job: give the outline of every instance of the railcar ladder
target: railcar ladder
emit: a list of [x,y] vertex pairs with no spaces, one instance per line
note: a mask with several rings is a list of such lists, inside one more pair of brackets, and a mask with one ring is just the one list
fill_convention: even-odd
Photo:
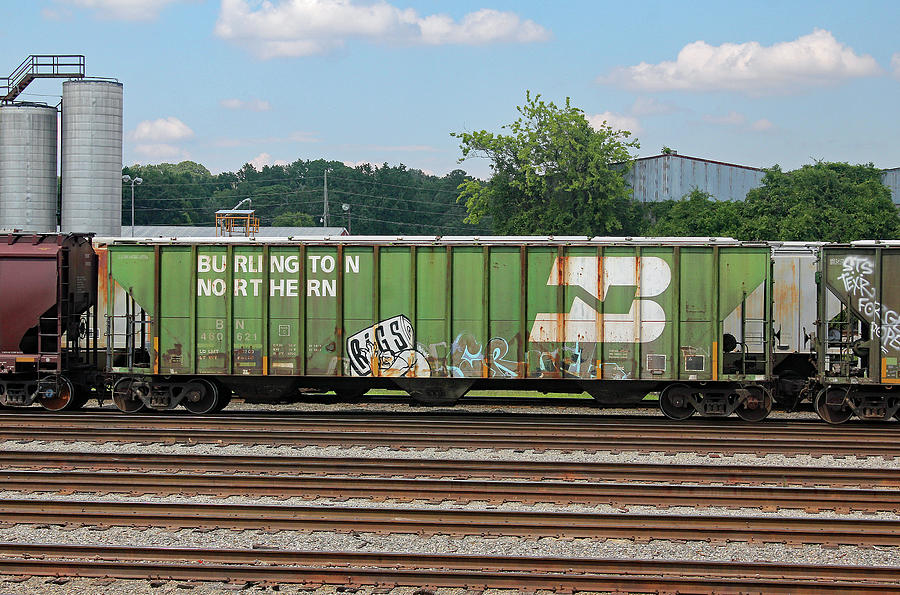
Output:
[[[741,305],[740,324],[741,335],[739,344],[741,348],[740,373],[744,375],[748,374],[748,360],[750,356],[762,355],[762,359],[753,356],[752,364],[762,364],[764,370],[768,370],[768,364],[771,357],[766,326],[769,322],[765,317],[765,312],[769,311],[764,305],[764,318],[751,318],[746,316],[747,310],[747,295],[746,290],[743,294]],[[750,345],[759,346],[759,352],[750,352]],[[767,303],[768,292],[763,301]]]
[[[63,360],[62,339],[64,331],[64,320],[70,310],[69,305],[69,251],[61,248],[57,254],[57,303],[52,316],[43,316],[39,319],[38,332],[38,351],[39,359],[37,368],[39,372],[61,372],[64,364]],[[52,357],[52,363],[44,361],[45,357]]]

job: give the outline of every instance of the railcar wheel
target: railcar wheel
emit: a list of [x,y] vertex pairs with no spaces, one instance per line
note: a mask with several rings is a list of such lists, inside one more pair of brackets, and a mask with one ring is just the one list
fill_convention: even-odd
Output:
[[[825,388],[818,393],[815,399],[815,408],[819,416],[825,421],[830,424],[836,425],[846,422],[852,417],[853,413],[852,409],[843,402],[845,392],[843,389],[829,388]],[[828,396],[831,396],[832,404],[828,403]],[[840,404],[836,403],[840,397]]]
[[37,391],[40,404],[46,409],[50,411],[61,411],[77,409],[81,406],[74,387],[72,383],[65,377],[61,376],[44,380],[39,383]]
[[191,381],[185,388],[185,394],[181,403],[190,412],[196,414],[207,414],[215,411],[219,402],[219,392],[215,384],[206,379],[198,378]]
[[229,388],[225,387],[218,383],[216,385],[218,392],[218,399],[215,407],[214,412],[220,412],[226,408],[232,399],[233,393]]
[[758,422],[766,418],[771,411],[772,405],[772,397],[768,390],[760,386],[751,386],[746,388],[750,394],[749,398],[742,403],[736,408],[735,413],[742,419],[749,422]]
[[144,391],[147,384],[132,378],[121,378],[113,385],[113,395],[112,399],[116,407],[121,411],[125,413],[137,413],[144,410],[146,406],[139,396]]
[[667,387],[662,391],[659,397],[659,406],[664,415],[669,418],[675,420],[683,420],[692,416],[696,411],[690,401],[691,390],[688,386],[681,384],[675,384]]

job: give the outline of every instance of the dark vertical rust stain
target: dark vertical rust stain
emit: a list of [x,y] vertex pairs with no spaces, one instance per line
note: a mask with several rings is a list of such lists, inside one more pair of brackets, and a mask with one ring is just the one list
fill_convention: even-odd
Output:
[[562,376],[563,355],[565,343],[567,338],[565,334],[567,316],[565,308],[566,298],[565,293],[566,287],[568,263],[565,254],[565,249],[561,244],[557,249],[557,308],[556,317],[557,331],[556,356],[552,359],[555,368],[552,374],[553,378]]
[[344,354],[345,350],[344,339],[345,335],[344,328],[344,287],[345,277],[344,273],[346,265],[344,261],[344,247],[342,243],[337,245],[337,257],[336,272],[337,276],[336,299],[336,325],[335,332],[337,347],[337,352],[336,356],[338,360],[336,368],[335,375],[340,376],[344,376]]
[[636,246],[634,254],[635,258],[634,279],[635,277],[635,299],[633,303],[634,313],[634,340],[632,356],[634,360],[633,364],[634,378],[639,380],[642,376],[642,307],[643,301],[641,300],[642,276],[642,252],[640,246]]
[[482,368],[481,377],[486,378],[490,377],[491,358],[490,345],[491,341],[490,328],[490,247],[485,245],[482,250],[483,269],[482,284],[482,342],[485,352],[482,361]]
[[604,272],[604,263],[603,246],[597,246],[597,277],[596,292],[599,309],[596,314],[595,361],[596,370],[595,375],[597,379],[602,379],[603,375],[603,355],[604,335],[605,331],[604,324],[604,289],[605,285]]
[[519,298],[520,302],[519,306],[520,324],[520,336],[517,348],[517,375],[521,378],[526,378],[528,375],[528,368],[526,344],[529,341],[530,337],[527,331],[527,281],[528,277],[527,260],[527,247],[523,245],[520,249],[520,294]]

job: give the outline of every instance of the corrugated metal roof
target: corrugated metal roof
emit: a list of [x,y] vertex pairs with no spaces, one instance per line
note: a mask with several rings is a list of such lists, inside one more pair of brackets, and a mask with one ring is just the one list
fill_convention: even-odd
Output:
[[760,242],[744,242],[725,237],[603,237],[571,236],[381,236],[318,235],[312,236],[246,238],[242,237],[219,238],[211,237],[182,237],[178,238],[154,237],[94,238],[95,243],[138,244],[276,244],[281,245],[290,244],[405,245],[545,245],[574,245],[589,246],[622,245],[659,246],[684,245],[765,245]]
[[658,159],[662,157],[671,157],[694,161],[711,164],[747,169],[757,171],[764,171],[763,169],[750,166],[719,161],[695,157],[684,155],[680,155],[676,153],[670,153],[638,158],[636,158],[634,162],[641,161]]
[[[122,237],[151,238],[159,237],[164,238],[180,237],[181,238],[216,237],[216,227],[166,226],[135,226],[133,235],[130,226],[122,226]],[[276,237],[309,236],[333,236],[348,235],[346,228],[340,227],[261,227],[255,235],[259,237]]]

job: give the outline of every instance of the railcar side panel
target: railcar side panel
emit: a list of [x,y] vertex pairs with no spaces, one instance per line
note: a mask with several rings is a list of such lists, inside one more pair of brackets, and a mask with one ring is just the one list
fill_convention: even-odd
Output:
[[[823,282],[820,291],[820,322],[818,330],[819,343],[824,347],[819,350],[820,372],[826,382],[879,383],[893,384],[900,383],[900,313],[900,248],[854,246],[850,247],[827,246],[822,249],[820,268]],[[828,295],[836,296],[844,308],[836,315],[832,316],[822,310]]]
[[[759,245],[596,243],[529,242],[525,237],[521,244],[392,242],[378,243],[256,243],[114,242],[109,245],[109,288],[120,287],[135,304],[130,317],[146,316],[150,330],[147,338],[150,369],[166,375],[283,376],[310,378],[450,378],[480,380],[575,380],[590,388],[596,380],[643,381],[643,386],[672,381],[759,380],[771,372],[768,354],[771,284],[769,248]],[[113,319],[122,310],[112,289],[108,289],[108,314]],[[115,372],[147,372],[145,366],[115,365]],[[737,342],[729,351],[722,346],[726,332]]]

